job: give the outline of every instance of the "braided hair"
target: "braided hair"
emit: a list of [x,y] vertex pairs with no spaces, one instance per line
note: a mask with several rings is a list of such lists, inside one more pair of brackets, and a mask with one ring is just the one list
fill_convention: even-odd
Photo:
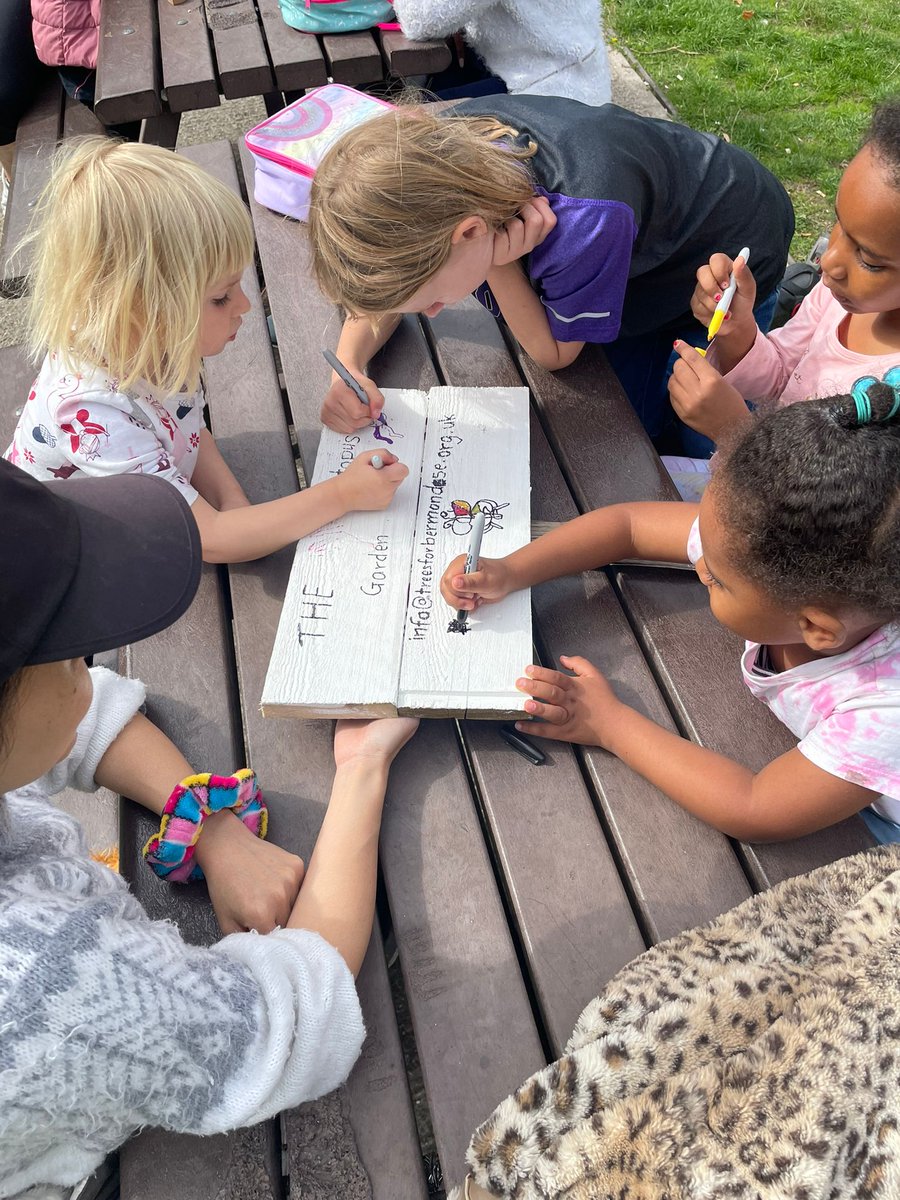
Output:
[[853,394],[801,402],[766,413],[724,447],[712,488],[717,514],[729,533],[728,554],[734,566],[788,609],[805,603],[856,609],[886,621],[900,619],[900,366],[889,371],[885,383],[865,379],[853,387]]

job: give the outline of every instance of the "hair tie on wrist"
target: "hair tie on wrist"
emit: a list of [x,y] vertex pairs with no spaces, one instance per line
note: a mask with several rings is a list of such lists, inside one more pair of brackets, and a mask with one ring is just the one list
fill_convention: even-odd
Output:
[[229,808],[256,837],[265,838],[267,830],[267,807],[256,782],[255,772],[245,767],[230,777],[204,773],[188,776],[174,788],[163,809],[159,832],[149,839],[143,850],[143,856],[158,876],[174,883],[204,879],[202,869],[194,862],[195,850],[204,822],[216,812]]

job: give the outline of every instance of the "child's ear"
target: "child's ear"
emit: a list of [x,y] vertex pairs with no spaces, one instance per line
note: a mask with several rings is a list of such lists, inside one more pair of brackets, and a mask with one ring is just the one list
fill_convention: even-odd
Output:
[[804,641],[811,649],[819,653],[828,653],[840,649],[847,637],[848,631],[843,621],[836,615],[814,607],[806,607],[801,610],[798,617],[799,628]]
[[460,243],[473,240],[488,233],[488,227],[486,221],[481,217],[473,215],[461,220],[454,229],[451,238],[451,244],[455,245]]

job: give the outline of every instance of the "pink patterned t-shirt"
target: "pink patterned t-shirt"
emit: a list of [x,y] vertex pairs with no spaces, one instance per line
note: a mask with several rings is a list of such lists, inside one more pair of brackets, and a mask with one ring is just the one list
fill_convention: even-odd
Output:
[[[900,824],[900,625],[889,623],[843,654],[826,657],[780,672],[769,672],[760,666],[765,647],[748,641],[740,661],[745,685],[799,738],[798,749],[814,764],[830,774],[881,794],[870,807],[890,821]],[[698,521],[693,522],[688,541],[688,558],[695,564],[702,553]]]
[[77,473],[96,476],[149,472],[170,480],[192,505],[199,494],[189,482],[196,464],[202,424],[203,390],[163,397],[141,380],[124,391],[105,371],[88,366],[77,372],[67,371],[58,354],[47,354],[20,416],[13,440],[3,456],[40,480],[67,478]]

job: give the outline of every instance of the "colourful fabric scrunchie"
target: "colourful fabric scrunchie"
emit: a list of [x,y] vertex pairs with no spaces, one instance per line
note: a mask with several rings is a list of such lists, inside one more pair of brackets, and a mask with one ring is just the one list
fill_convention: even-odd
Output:
[[230,808],[246,827],[259,838],[265,838],[267,830],[267,807],[256,782],[255,771],[245,768],[228,777],[205,773],[188,776],[175,787],[164,807],[159,831],[144,845],[143,856],[158,876],[175,883],[204,879],[202,869],[194,862],[195,850],[205,820],[214,813]]

